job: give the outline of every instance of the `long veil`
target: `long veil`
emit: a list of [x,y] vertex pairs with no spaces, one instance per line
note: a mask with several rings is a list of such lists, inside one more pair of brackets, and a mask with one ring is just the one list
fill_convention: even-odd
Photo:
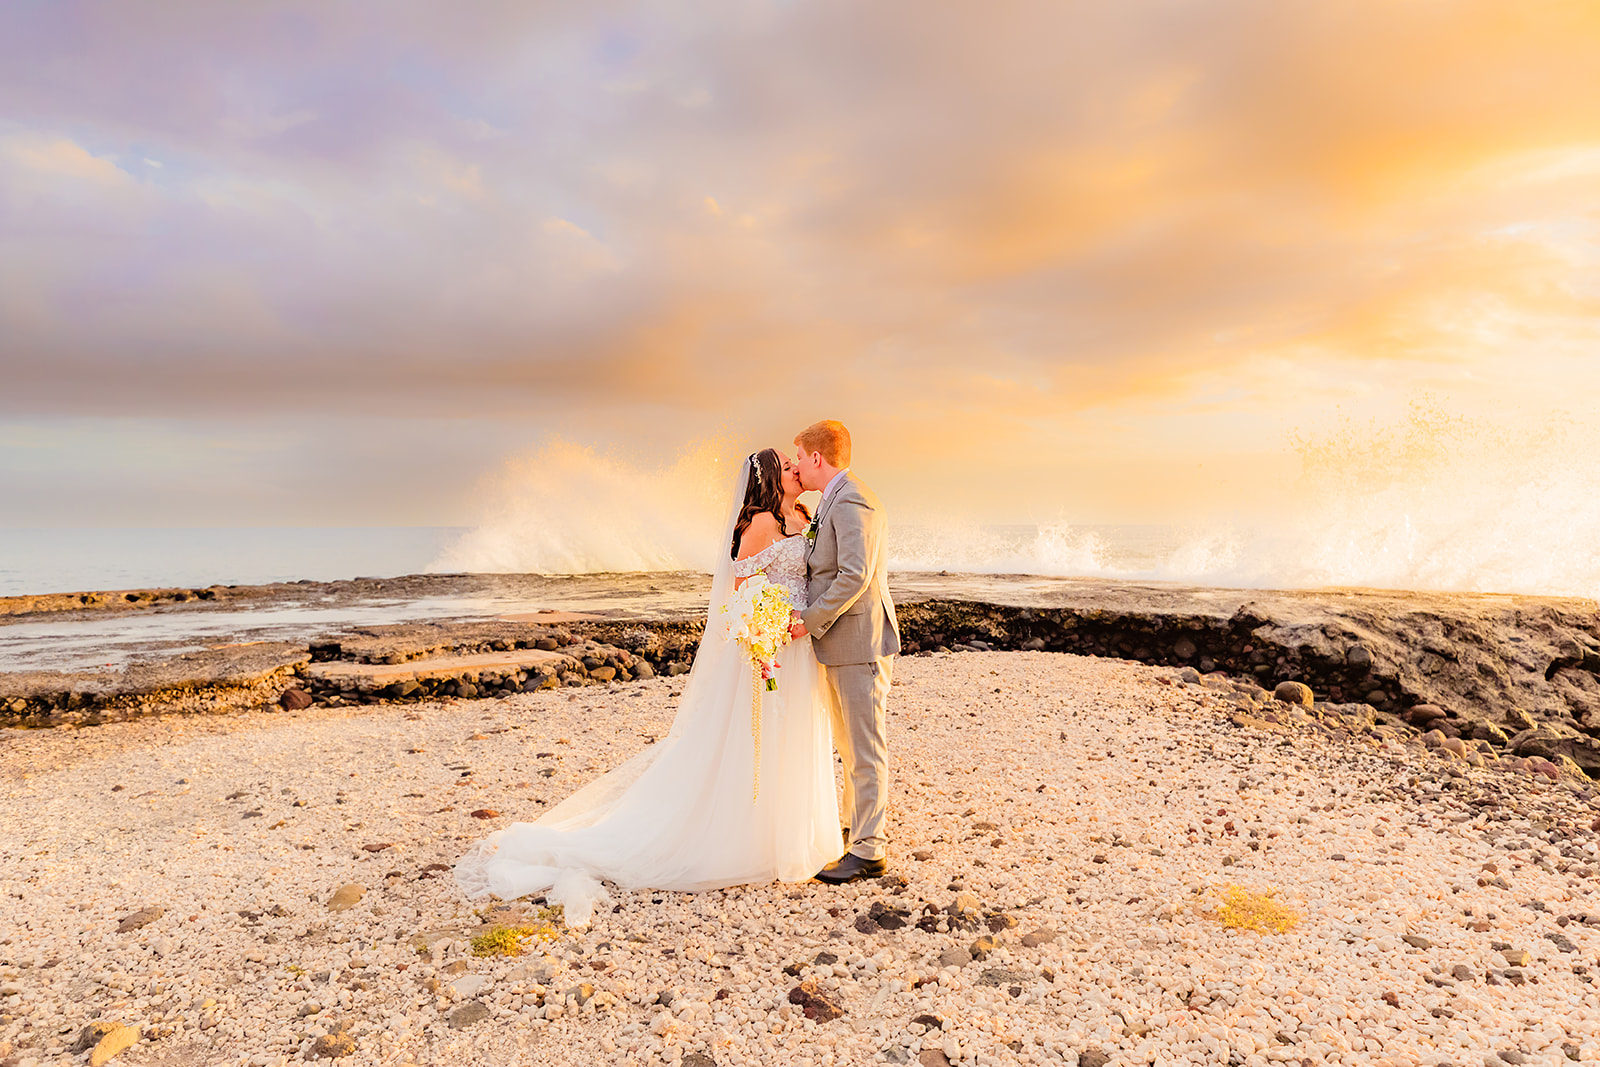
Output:
[[[749,456],[740,467],[718,545],[704,629],[679,704],[679,710],[667,737],[581,788],[536,819],[532,826],[565,833],[592,827],[614,811],[630,789],[692,724],[700,710],[714,706],[718,694],[701,691],[738,673],[744,655],[721,628],[722,608],[730,602],[733,590],[732,543],[734,529],[754,470]],[[552,870],[551,887],[545,895],[550,903],[564,905],[566,922],[577,927],[587,923],[595,905],[611,900],[597,878],[580,867],[558,867]],[[493,892],[488,866],[504,830],[491,835],[458,861],[455,877],[469,898],[485,896]]]

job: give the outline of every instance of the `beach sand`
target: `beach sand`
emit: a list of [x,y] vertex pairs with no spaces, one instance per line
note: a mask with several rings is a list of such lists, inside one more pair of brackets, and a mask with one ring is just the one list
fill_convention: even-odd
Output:
[[[1171,669],[1056,654],[1015,652],[908,657],[899,664],[888,723],[894,763],[891,878],[848,886],[768,884],[695,895],[618,890],[590,928],[530,942],[522,957],[473,957],[467,939],[500,921],[540,922],[530,902],[490,913],[462,899],[446,867],[484,832],[538,812],[667,732],[682,678],[440,703],[145,719],[91,728],[0,732],[0,1064],[90,1063],[74,1046],[94,1019],[141,1028],[116,1063],[274,1065],[334,1053],[346,1064],[857,1063],[1562,1063],[1600,1059],[1600,895],[1594,791],[1584,784],[1475,768],[1421,747],[1321,732],[1239,729],[1209,690],[1180,684]],[[1286,933],[1229,927],[1222,905],[1228,886],[1269,895],[1300,918]]]

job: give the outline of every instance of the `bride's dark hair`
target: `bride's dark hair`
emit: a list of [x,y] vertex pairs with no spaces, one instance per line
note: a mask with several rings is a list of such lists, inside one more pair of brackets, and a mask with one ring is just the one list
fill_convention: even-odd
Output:
[[782,511],[783,495],[781,456],[776,449],[767,448],[750,456],[751,474],[745,498],[735,524],[730,552],[732,558],[737,558],[740,543],[754,516],[763,512],[770,513],[778,522],[781,530],[786,523]]

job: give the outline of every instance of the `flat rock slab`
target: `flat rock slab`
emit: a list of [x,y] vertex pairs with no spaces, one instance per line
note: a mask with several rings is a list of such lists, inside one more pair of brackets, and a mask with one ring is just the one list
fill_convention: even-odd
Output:
[[550,610],[545,610],[531,613],[512,613],[499,616],[502,621],[546,625],[564,624],[578,622],[605,621],[603,616],[591,614]]
[[253,686],[279,673],[310,662],[310,653],[303,644],[291,642],[261,642],[232,645],[183,654],[163,663],[133,665],[117,672],[0,672],[0,703],[12,699],[33,699],[69,693],[87,694],[102,701],[124,696],[144,696],[172,690]]
[[304,671],[306,677],[340,686],[366,690],[380,688],[398,682],[458,677],[467,673],[504,673],[517,670],[532,670],[542,666],[560,667],[574,662],[571,657],[557,652],[532,649],[455,656],[439,656],[393,664],[355,663],[336,661],[310,664]]
[[424,622],[361,626],[311,642],[311,647],[318,652],[336,650],[338,660],[377,664],[397,664],[425,657],[533,647],[539,639],[550,636],[548,627],[579,617],[541,611],[520,622],[501,618],[480,621]]

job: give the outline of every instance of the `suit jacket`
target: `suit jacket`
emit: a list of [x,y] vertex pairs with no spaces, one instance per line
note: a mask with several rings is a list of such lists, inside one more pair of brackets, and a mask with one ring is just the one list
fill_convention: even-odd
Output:
[[848,471],[838,490],[818,508],[815,540],[807,546],[808,605],[800,615],[813,639],[813,649],[820,664],[836,666],[871,662],[900,652],[899,626],[887,583],[885,514],[875,493]]

